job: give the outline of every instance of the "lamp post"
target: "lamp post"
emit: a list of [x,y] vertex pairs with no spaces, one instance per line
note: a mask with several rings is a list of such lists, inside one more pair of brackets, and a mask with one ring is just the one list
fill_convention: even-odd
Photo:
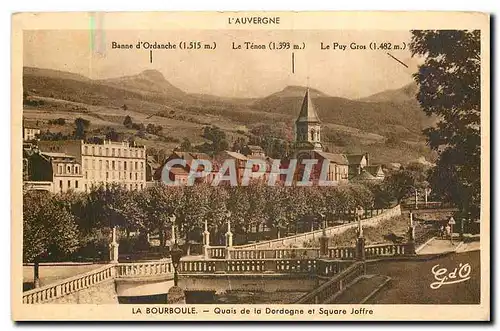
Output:
[[450,217],[448,225],[449,223],[450,227],[450,242],[452,246],[453,244],[453,225],[456,223],[453,217]]
[[174,286],[177,287],[178,285],[178,268],[183,252],[182,250],[177,243],[178,242],[175,242],[172,247],[171,252],[171,256],[172,262],[174,269]]
[[416,187],[412,186],[411,187],[413,190],[414,188],[415,196],[415,209],[418,209],[418,191]]
[[229,210],[226,215],[227,217],[227,223],[226,242],[226,247],[232,247],[233,245],[233,235],[231,231],[231,224],[230,219],[232,214]]
[[320,238],[320,256],[325,256],[325,258],[328,254],[328,237],[326,233],[326,218],[322,223],[322,235]]
[[109,252],[110,254],[110,263],[118,263],[119,253],[118,249],[119,245],[117,241],[116,234],[116,226],[113,226],[112,231],[112,241],[109,246],[110,248]]

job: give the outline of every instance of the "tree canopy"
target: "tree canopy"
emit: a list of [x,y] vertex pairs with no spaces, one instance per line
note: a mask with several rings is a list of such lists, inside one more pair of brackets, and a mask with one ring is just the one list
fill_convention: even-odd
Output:
[[420,31],[412,31],[412,39],[410,49],[413,55],[424,57],[424,62],[414,76],[415,81],[419,84],[417,99],[426,114],[438,116],[437,126],[424,130],[431,148],[439,152],[437,164],[430,173],[429,180],[434,192],[442,199],[456,204],[464,214],[470,214],[474,217],[479,216],[480,196],[480,132],[481,92],[480,71],[481,65],[480,42],[480,33],[477,29],[473,31],[457,30],[424,30]]

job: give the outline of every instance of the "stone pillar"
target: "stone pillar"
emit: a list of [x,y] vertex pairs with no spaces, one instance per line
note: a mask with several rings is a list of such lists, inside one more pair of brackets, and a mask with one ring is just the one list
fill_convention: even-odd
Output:
[[415,209],[418,209],[418,192],[416,188],[415,189]]
[[232,247],[233,245],[233,235],[231,231],[230,219],[229,221],[228,219],[227,225],[228,223],[228,227],[226,235],[226,247]]
[[109,246],[110,250],[109,249],[110,255],[110,262],[113,263],[118,263],[119,251],[118,249],[119,245],[117,241],[116,240],[116,227],[113,227],[112,230],[112,241]]
[[415,239],[415,230],[413,217],[413,213],[411,211],[410,214],[410,220],[409,235],[409,239],[410,241],[414,241]]
[[233,235],[231,231],[230,219],[228,219],[228,223],[227,221],[228,227],[227,232],[225,236],[226,238],[226,259],[231,259],[230,251],[232,250],[233,242]]
[[167,296],[167,303],[170,304],[185,304],[185,294],[183,289],[178,286],[174,286],[169,289]]
[[365,239],[363,236],[363,231],[361,222],[361,218],[357,215],[358,223],[358,237],[356,243],[356,259],[362,261],[366,260],[365,259]]
[[323,257],[327,257],[328,255],[328,243],[329,239],[327,235],[326,234],[326,230],[324,222],[323,224],[322,235],[320,238],[320,256]]
[[410,225],[408,231],[408,239],[407,248],[408,254],[412,255],[415,254],[415,231],[413,219],[413,214],[410,210]]
[[208,259],[209,257],[210,237],[210,232],[208,231],[208,227],[207,220],[205,220],[205,228],[203,234],[203,241],[204,255],[205,259]]

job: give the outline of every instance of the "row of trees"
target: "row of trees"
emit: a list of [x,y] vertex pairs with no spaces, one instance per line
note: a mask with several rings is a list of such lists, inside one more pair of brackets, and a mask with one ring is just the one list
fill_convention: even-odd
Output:
[[360,208],[381,207],[375,205],[378,198],[380,187],[355,184],[337,187],[291,187],[258,185],[256,184],[245,187],[215,187],[201,184],[196,186],[176,187],[169,187],[162,185],[153,186],[141,191],[128,191],[116,185],[102,186],[94,188],[88,193],[79,193],[71,192],[55,195],[47,192],[31,191],[24,192],[24,242],[24,261],[31,262],[48,254],[63,255],[79,250],[105,249],[109,241],[109,232],[112,227],[118,227],[123,238],[134,232],[159,235],[160,247],[165,246],[173,221],[177,229],[177,236],[186,242],[199,239],[206,219],[214,244],[222,244],[226,230],[227,219],[230,219],[233,233],[244,235],[252,229],[260,231],[265,227],[274,230],[276,234],[296,231],[299,223],[306,219],[316,222],[335,219],[342,213]]

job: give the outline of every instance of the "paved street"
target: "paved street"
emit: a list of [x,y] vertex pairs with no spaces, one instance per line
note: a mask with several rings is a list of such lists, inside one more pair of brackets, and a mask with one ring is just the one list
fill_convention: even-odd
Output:
[[418,252],[419,255],[436,254],[455,251],[460,245],[461,242],[458,241],[458,238],[454,238],[453,243],[448,239],[437,239],[437,238],[429,242],[419,251]]
[[[374,297],[367,302],[374,304],[475,304],[479,303],[480,297],[480,252],[476,250],[460,253],[453,253],[444,257],[427,261],[407,261],[409,262],[394,261],[382,262],[368,266],[367,273],[386,275],[392,278],[391,282]],[[437,289],[431,289],[430,284],[436,281],[431,270],[435,265],[439,265],[439,268],[446,268],[448,274],[458,267],[460,263],[464,264],[469,263],[471,267],[470,279],[459,283],[444,285]]]

